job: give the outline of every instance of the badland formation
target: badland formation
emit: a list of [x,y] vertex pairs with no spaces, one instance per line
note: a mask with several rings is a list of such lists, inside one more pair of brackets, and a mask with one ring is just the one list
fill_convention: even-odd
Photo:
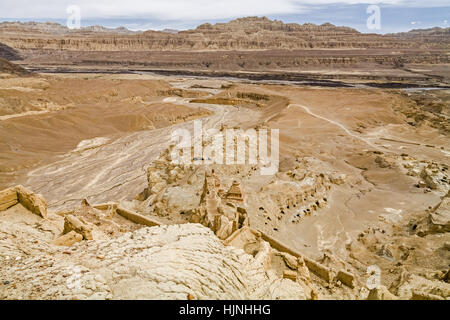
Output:
[[[450,108],[450,29],[437,28],[390,35],[364,34],[350,28],[331,25],[289,24],[264,18],[251,17],[213,25],[204,24],[192,30],[132,32],[124,28],[91,27],[74,30],[52,23],[0,23],[0,232],[0,299],[441,299],[450,298]],[[195,155],[195,144],[223,152],[224,158],[230,151],[216,136],[229,130],[279,131],[279,161],[275,174],[261,174],[261,162],[209,163],[207,154]],[[174,130],[184,130],[194,136],[194,121],[201,121],[203,135],[182,152],[193,161],[172,161],[178,145],[171,138]],[[244,153],[248,156],[251,142],[244,144]]]

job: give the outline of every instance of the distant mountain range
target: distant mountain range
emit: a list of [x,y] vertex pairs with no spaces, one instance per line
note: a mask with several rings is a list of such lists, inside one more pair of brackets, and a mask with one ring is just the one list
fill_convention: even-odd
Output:
[[389,34],[386,36],[391,36],[399,39],[410,40],[425,42],[446,43],[450,43],[450,27],[445,28],[435,27],[434,28],[424,29],[415,29],[408,32],[397,33],[393,34]]
[[215,51],[224,50],[231,50],[334,49],[415,48],[431,48],[448,49],[450,45],[450,28],[435,28],[423,30],[413,30],[409,32],[385,35],[361,33],[354,29],[347,27],[340,27],[327,23],[321,25],[288,23],[263,17],[249,17],[233,20],[227,23],[203,24],[194,29],[181,31],[173,30],[134,32],[123,27],[112,29],[99,26],[92,26],[79,29],[70,29],[65,26],[55,23],[34,23],[6,22],[0,23],[0,42],[18,50],[37,49],[99,51],[159,51],[163,50],[178,51],[207,50]]

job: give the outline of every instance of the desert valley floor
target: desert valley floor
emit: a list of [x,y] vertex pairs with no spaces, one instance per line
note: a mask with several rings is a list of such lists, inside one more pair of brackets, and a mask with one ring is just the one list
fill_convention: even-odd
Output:
[[[365,88],[325,88],[229,79],[131,74],[42,74],[34,77],[6,77],[0,81],[1,101],[0,131],[1,159],[0,182],[3,188],[24,184],[28,190],[10,188],[3,191],[6,200],[13,193],[13,206],[0,213],[0,235],[3,267],[0,276],[12,284],[0,284],[1,298],[211,298],[367,298],[369,291],[366,287],[369,266],[380,267],[382,287],[369,294],[376,298],[449,297],[449,262],[448,203],[449,177],[448,90],[412,90]],[[214,128],[264,128],[280,130],[280,171],[272,176],[262,176],[254,165],[173,165],[168,159],[172,129],[183,128],[192,131],[194,119],[201,119],[204,130]],[[227,194],[211,209],[211,198],[201,205],[203,188],[231,188],[235,183],[244,201],[236,207],[248,219],[236,227],[209,217],[211,210],[225,215],[236,209],[235,204],[227,203]],[[82,284],[78,291],[67,286],[67,278],[74,277],[66,268],[80,267]],[[136,249],[129,242],[134,238],[140,239]],[[144,268],[146,257],[156,264]],[[183,245],[184,237],[193,238]],[[135,282],[136,289],[126,289]],[[225,280],[218,276],[226,271]],[[26,282],[27,277],[40,279]]]
[[[434,28],[386,35],[362,33],[344,26],[286,23],[252,16],[224,23],[204,24],[192,30],[135,32],[122,28],[112,29],[96,26],[72,30],[56,23],[0,22],[0,299],[169,299],[192,300],[223,299],[287,299],[302,300],[347,299],[393,300],[398,299],[441,300],[450,299],[450,28]],[[255,162],[245,161],[240,164],[211,164],[211,149],[225,157],[249,156],[256,145],[250,134],[266,132],[279,143],[279,162],[273,174],[264,174],[261,139]],[[177,150],[171,135],[177,131],[194,137],[182,155],[187,162],[174,162]],[[271,156],[277,147],[268,142]],[[248,143],[237,143],[249,133]],[[225,137],[233,129],[237,136]],[[206,152],[198,155],[197,146]]]

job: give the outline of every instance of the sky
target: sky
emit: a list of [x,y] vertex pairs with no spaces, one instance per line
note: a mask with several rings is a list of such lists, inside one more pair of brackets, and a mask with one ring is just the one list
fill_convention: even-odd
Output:
[[[450,27],[450,0],[367,0],[363,1],[353,0],[95,0],[0,0],[0,21],[17,21],[56,22],[66,25],[69,17],[73,17],[74,12],[67,9],[74,5],[79,9],[81,26],[100,25],[107,27],[116,27],[123,26],[133,30],[191,29],[205,22],[213,23],[224,22],[240,17],[251,16],[265,16],[274,19],[302,24],[306,22],[320,24],[327,22],[337,25],[343,25],[352,27],[362,32],[391,33],[433,27]],[[379,16],[368,25],[367,20],[377,13],[373,10],[366,11],[370,5],[376,5],[379,10]],[[374,21],[379,22],[376,29]]]

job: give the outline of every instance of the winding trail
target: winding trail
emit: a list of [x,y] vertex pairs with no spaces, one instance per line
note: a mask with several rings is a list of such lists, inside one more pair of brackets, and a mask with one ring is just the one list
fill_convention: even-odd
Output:
[[42,110],[40,111],[27,111],[22,113],[6,115],[0,116],[0,121],[8,120],[10,119],[28,116],[45,114],[48,113],[52,112],[52,110]]
[[377,146],[375,145],[367,139],[359,136],[355,134],[345,127],[345,126],[338,122],[319,115],[312,112],[308,107],[298,104],[291,104],[287,107],[288,109],[291,107],[296,107],[303,108],[308,114],[312,116],[328,122],[338,127],[343,130],[346,134],[363,142],[376,149],[377,150],[382,150]]

